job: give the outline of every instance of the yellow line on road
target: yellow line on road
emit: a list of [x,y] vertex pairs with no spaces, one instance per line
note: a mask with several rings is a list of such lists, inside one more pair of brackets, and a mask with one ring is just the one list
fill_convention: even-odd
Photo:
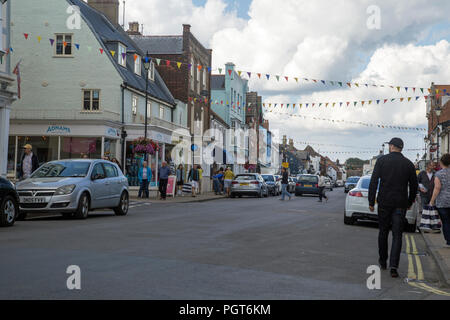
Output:
[[423,281],[424,279],[424,275],[422,266],[420,258],[418,255],[418,253],[414,237],[412,236],[410,236],[413,250],[413,254],[415,255],[416,265],[418,273],[418,280]]
[[406,247],[406,251],[408,255],[408,278],[411,279],[416,279],[416,275],[414,271],[414,265],[413,261],[412,256],[410,253],[410,242],[408,236],[409,235],[405,235]]

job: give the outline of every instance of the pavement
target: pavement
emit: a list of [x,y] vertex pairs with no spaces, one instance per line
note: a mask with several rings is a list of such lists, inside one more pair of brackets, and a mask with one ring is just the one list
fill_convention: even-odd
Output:
[[[337,188],[327,194],[331,200],[319,204],[317,197],[295,197],[289,201],[278,201],[279,197],[220,199],[196,203],[157,202],[131,200],[128,216],[115,216],[112,211],[93,211],[86,220],[65,219],[57,215],[18,221],[13,228],[0,228],[0,299],[137,299],[250,300],[369,299],[450,300],[450,291],[443,286],[435,261],[428,253],[424,238],[418,233],[405,234],[398,279],[391,278],[388,271],[380,271],[380,289],[370,290],[367,286],[369,267],[377,264],[378,256],[377,241],[378,231],[376,223],[360,222],[352,226],[343,225],[345,195],[342,189]],[[81,273],[81,290],[68,290],[67,285],[70,276],[66,268],[73,265],[79,266]]]
[[438,234],[432,233],[427,233],[421,232],[430,253],[434,259],[439,269],[440,274],[441,278],[445,281],[446,285],[450,288],[450,248],[444,247],[446,243],[442,233]]
[[226,197],[223,195],[217,195],[213,192],[207,192],[196,196],[192,198],[192,195],[186,194],[182,196],[174,196],[176,197],[168,196],[167,195],[166,200],[162,200],[158,197],[151,197],[147,199],[145,198],[138,198],[136,194],[131,194],[130,200],[137,201],[142,201],[154,203],[181,203],[202,202],[216,200],[220,199],[224,199]]

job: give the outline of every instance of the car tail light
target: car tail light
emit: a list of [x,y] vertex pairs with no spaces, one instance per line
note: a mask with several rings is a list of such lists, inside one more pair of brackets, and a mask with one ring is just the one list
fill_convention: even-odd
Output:
[[296,183],[297,188],[299,186],[301,185],[298,183]]
[[257,181],[252,181],[251,184],[259,185],[259,182]]
[[234,185],[239,183],[236,181],[232,181],[233,186]]
[[363,197],[363,194],[361,192],[357,191],[351,191],[349,194],[349,196],[358,197]]
[[315,187],[318,188],[318,184],[316,184]]

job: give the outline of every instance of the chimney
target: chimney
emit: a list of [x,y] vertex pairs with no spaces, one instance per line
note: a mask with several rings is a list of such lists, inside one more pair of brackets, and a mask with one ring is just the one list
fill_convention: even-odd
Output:
[[116,25],[119,25],[119,0],[88,0],[88,4],[92,7],[103,13],[110,21],[111,22]]
[[287,143],[287,139],[286,135],[283,135],[282,145],[283,143],[284,147]]
[[190,31],[191,25],[187,24],[183,24],[183,33],[189,33]]
[[127,32],[130,35],[141,35],[141,31],[140,33],[139,28],[140,27],[139,22],[129,22],[129,28]]

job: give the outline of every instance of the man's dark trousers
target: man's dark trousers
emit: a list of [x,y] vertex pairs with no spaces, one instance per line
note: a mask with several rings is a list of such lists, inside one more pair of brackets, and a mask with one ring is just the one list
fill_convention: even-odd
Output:
[[322,201],[322,198],[327,197],[324,195],[325,189],[325,187],[319,187],[319,201]]
[[392,226],[392,234],[393,238],[390,256],[390,268],[398,269],[402,245],[402,236],[406,214],[407,210],[393,207],[386,207],[378,206],[379,230],[379,236],[378,240],[379,248],[380,263],[386,264],[388,257],[388,241],[389,231]]
[[162,198],[165,199],[166,197],[167,189],[168,179],[160,179],[159,186],[159,190]]

